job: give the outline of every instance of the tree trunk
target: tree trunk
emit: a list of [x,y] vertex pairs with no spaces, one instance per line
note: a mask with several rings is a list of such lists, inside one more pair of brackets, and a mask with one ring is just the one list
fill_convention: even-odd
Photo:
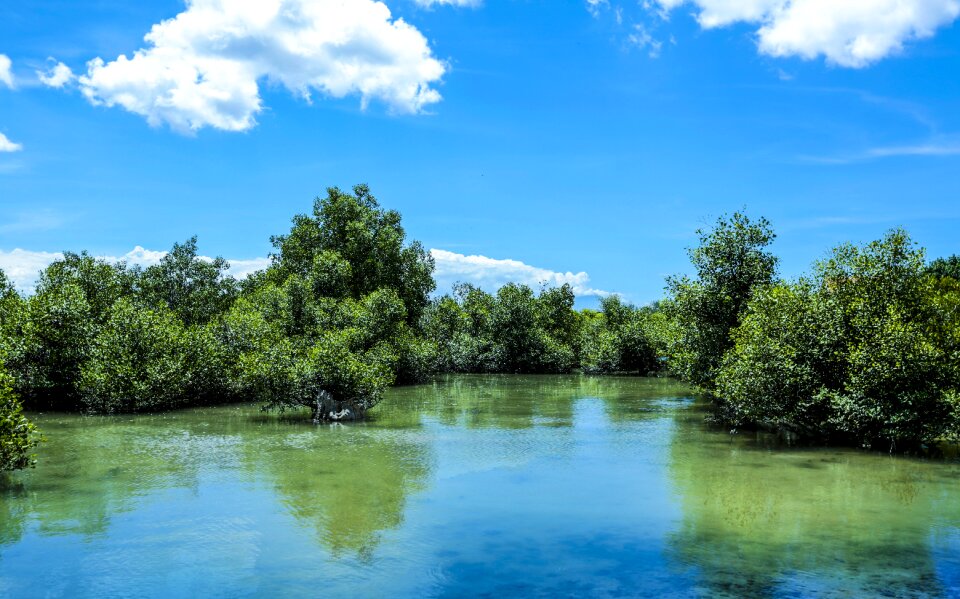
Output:
[[337,422],[347,420],[355,420],[358,415],[358,411],[339,402],[334,400],[330,393],[326,391],[320,391],[311,406],[313,423],[318,424],[324,421],[328,421]]

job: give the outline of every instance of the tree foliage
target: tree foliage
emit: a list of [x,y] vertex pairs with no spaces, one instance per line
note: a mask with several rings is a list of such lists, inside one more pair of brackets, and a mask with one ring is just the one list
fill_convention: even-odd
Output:
[[33,466],[34,460],[30,452],[39,442],[40,438],[33,424],[23,415],[22,407],[13,390],[13,379],[6,371],[0,352],[0,472],[18,470]]
[[741,316],[756,290],[773,282],[776,272],[777,258],[765,248],[776,238],[768,220],[762,218],[754,222],[744,214],[736,213],[729,217],[720,217],[712,229],[698,229],[699,245],[688,252],[697,277],[672,277],[668,279],[669,309],[676,326],[677,337],[672,353],[672,369],[683,378],[708,390],[715,380],[724,354],[733,344],[730,332],[739,325]]
[[230,399],[222,348],[209,330],[199,326],[187,327],[170,309],[145,307],[127,298],[121,298],[111,308],[109,318],[94,339],[87,359],[81,369],[79,385],[82,408],[86,411],[100,413],[153,411],[221,401]]
[[735,345],[724,359],[716,387],[725,419],[735,424],[759,425],[821,438],[846,439],[866,445],[912,446],[957,437],[960,408],[957,392],[960,386],[960,287],[956,283],[927,275],[923,253],[902,230],[894,230],[882,239],[861,247],[846,245],[836,248],[831,257],[817,265],[812,279],[765,288],[751,301],[741,326],[734,333]]
[[500,288],[495,295],[470,285],[457,285],[453,295],[442,296],[430,305],[423,319],[422,330],[436,348],[435,370],[445,372],[563,373],[571,371],[578,366],[581,340],[581,315],[573,310],[574,294],[569,285],[544,289],[537,295],[529,286],[510,283]]
[[601,311],[585,313],[584,320],[585,331],[582,363],[585,371],[595,373],[626,373],[647,374],[656,372],[662,368],[666,349],[665,329],[668,325],[666,314],[653,307],[639,309],[622,301],[617,295],[601,299]]
[[314,291],[321,296],[360,298],[379,289],[387,288],[394,289],[406,308],[408,322],[414,324],[418,321],[436,285],[432,277],[434,261],[418,241],[405,245],[406,234],[401,224],[401,216],[397,211],[382,209],[366,185],[356,185],[351,196],[334,187],[327,190],[327,197],[315,199],[312,216],[298,214],[293,220],[293,227],[289,233],[272,237],[272,242],[277,251],[273,256],[274,264],[268,275],[279,284],[291,276],[310,277],[315,286]]
[[949,277],[956,281],[960,281],[960,255],[953,255],[951,256],[937,259],[931,262],[926,269],[928,273],[938,278],[944,278]]
[[177,243],[158,263],[138,273],[137,284],[139,293],[147,304],[156,307],[162,307],[173,311],[185,326],[206,324],[229,309],[239,292],[238,282],[228,275],[229,263],[221,257],[208,261],[199,257],[195,235],[182,244]]
[[16,387],[27,406],[38,409],[73,410],[81,406],[79,383],[82,366],[89,357],[93,340],[109,317],[112,306],[119,298],[133,295],[133,275],[124,264],[111,264],[83,253],[79,254],[67,252],[62,259],[54,262],[41,274],[36,293],[27,300],[25,318],[20,331],[21,349],[11,355],[11,368],[17,378]]

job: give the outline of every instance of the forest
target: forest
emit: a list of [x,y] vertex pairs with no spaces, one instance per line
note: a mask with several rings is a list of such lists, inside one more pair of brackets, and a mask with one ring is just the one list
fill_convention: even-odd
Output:
[[98,414],[148,412],[215,404],[256,401],[266,410],[300,409],[315,422],[359,419],[380,402],[388,386],[421,383],[441,373],[567,373],[672,376],[693,384],[714,403],[712,418],[720,427],[766,430],[807,440],[894,451],[923,451],[938,443],[960,441],[960,257],[933,260],[900,228],[866,245],[841,244],[796,281],[779,278],[777,258],[769,249],[776,236],[769,221],[735,213],[698,232],[699,244],[689,250],[693,275],[668,278],[664,299],[647,306],[633,306],[614,295],[602,298],[599,310],[576,310],[571,286],[541,288],[509,283],[493,293],[463,283],[437,296],[431,256],[419,242],[408,240],[398,212],[383,208],[365,185],[357,185],[350,194],[333,187],[315,201],[312,213],[294,216],[290,232],[272,237],[271,266],[241,281],[228,276],[225,259],[202,259],[195,238],[176,244],[158,264],[144,268],[68,252],[41,273],[34,293],[22,294],[0,273],[0,471],[33,466],[32,450],[43,440],[23,410]]

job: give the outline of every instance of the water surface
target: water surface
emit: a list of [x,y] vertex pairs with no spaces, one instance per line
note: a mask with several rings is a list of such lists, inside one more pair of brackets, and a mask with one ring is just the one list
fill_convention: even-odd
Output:
[[312,426],[299,415],[264,415],[254,406],[225,406],[146,416],[93,417],[34,415],[48,440],[40,450],[38,467],[0,483],[0,597],[460,597],[464,596],[719,597],[960,597],[960,462],[908,459],[850,450],[783,448],[751,435],[733,435],[704,426],[702,406],[679,384],[663,379],[564,377],[463,377],[446,378],[433,384],[392,390],[365,424]]

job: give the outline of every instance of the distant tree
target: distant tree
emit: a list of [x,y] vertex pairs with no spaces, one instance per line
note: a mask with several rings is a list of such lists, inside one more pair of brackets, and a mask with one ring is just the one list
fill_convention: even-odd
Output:
[[528,286],[511,283],[500,288],[496,295],[496,301],[492,313],[492,335],[495,346],[495,356],[498,371],[510,373],[537,372],[544,357],[544,342],[536,323],[538,308],[533,291]]
[[705,389],[712,389],[724,353],[734,344],[729,333],[739,325],[741,316],[756,290],[773,282],[776,272],[777,258],[766,249],[775,237],[769,222],[764,217],[755,222],[739,212],[729,217],[721,217],[711,230],[698,230],[700,245],[688,251],[697,278],[674,277],[668,278],[669,307],[678,335],[672,351],[671,369],[683,378]]
[[927,272],[939,278],[948,277],[960,282],[960,255],[953,255],[945,258],[939,258],[931,262],[927,268]]
[[199,257],[195,235],[182,244],[174,244],[172,250],[162,258],[158,264],[149,267],[138,273],[137,282],[140,293],[147,303],[154,306],[162,306],[174,312],[186,326],[207,324],[216,316],[225,312],[238,295],[239,285],[228,273],[229,263],[220,257],[208,261]]
[[662,330],[667,317],[656,309],[643,309],[624,303],[619,296],[613,295],[601,299],[601,313],[592,312],[587,315],[584,338],[584,356],[582,362],[584,371],[602,373],[638,373],[644,375],[661,370],[662,366],[660,358],[665,349]]
[[550,372],[569,372],[578,367],[581,348],[581,320],[578,313],[574,310],[575,296],[572,288],[568,283],[557,287],[543,287],[536,301],[538,308],[537,320],[538,328],[542,331],[544,348],[541,369]]
[[494,296],[472,285],[459,284],[454,287],[454,294],[438,298],[428,308],[421,322],[421,328],[436,355],[435,369],[444,372],[560,373],[573,371],[578,366],[583,338],[583,317],[573,310],[574,295],[570,285],[542,289],[538,295],[527,285],[511,283],[501,287]]

